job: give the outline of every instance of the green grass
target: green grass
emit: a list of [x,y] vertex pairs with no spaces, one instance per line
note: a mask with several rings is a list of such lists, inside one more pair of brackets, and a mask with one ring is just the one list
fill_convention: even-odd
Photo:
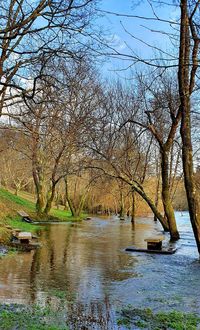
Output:
[[200,325],[200,317],[195,314],[191,313],[185,313],[174,310],[170,312],[165,312],[153,313],[151,309],[141,309],[133,308],[130,306],[125,308],[120,312],[121,316],[118,319],[118,325],[123,325],[130,329],[134,326],[140,329],[148,329],[161,330],[165,329],[182,330],[196,330],[198,325]]
[[50,213],[51,216],[54,216],[59,219],[69,221],[69,220],[72,221],[77,220],[81,220],[81,219],[86,217],[87,215],[83,213],[84,214],[81,214],[80,218],[78,218],[72,217],[71,212],[69,211],[57,209],[52,209]]
[[58,311],[54,311],[48,307],[44,308],[38,306],[34,306],[27,308],[23,306],[13,305],[0,305],[0,329],[7,330],[15,329],[22,330],[68,330],[68,327],[59,315]]
[[30,231],[35,232],[41,228],[38,225],[30,224],[26,222],[22,221],[20,216],[15,216],[17,217],[6,217],[5,220],[6,224],[10,225],[13,228],[18,228],[24,231]]
[[52,209],[50,213],[50,215],[55,217],[61,220],[72,220],[73,218],[70,211],[63,210],[57,209]]
[[[11,225],[15,228],[18,227],[25,230],[30,229],[29,224],[23,223],[22,225],[21,219],[20,217],[16,215],[17,211],[21,209],[27,212],[32,217],[38,220],[38,221],[53,220],[53,217],[54,218],[61,221],[70,221],[79,220],[86,216],[85,213],[81,215],[80,219],[73,218],[70,211],[52,208],[51,212],[50,213],[50,217],[47,219],[44,218],[39,220],[36,214],[35,203],[31,201],[19,196],[17,196],[6,190],[1,188],[0,191],[0,201],[4,202],[6,206],[9,202],[10,214],[5,214],[6,222],[7,223]],[[14,216],[12,212],[16,212]],[[31,227],[33,227],[32,224]]]
[[19,205],[28,209],[31,211],[35,211],[35,206],[33,202],[26,200],[25,199],[15,195],[6,190],[1,188],[0,191],[0,198],[3,198],[1,199],[9,201],[17,205]]

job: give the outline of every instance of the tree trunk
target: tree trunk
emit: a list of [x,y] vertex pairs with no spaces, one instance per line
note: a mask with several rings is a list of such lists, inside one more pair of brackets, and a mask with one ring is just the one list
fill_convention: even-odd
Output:
[[123,192],[124,191],[120,190],[120,208],[119,212],[120,218],[124,218],[125,214],[124,203],[124,199]]
[[188,4],[187,0],[181,0],[180,6],[181,10],[180,38],[179,59],[179,63],[178,80],[179,86],[180,106],[182,115],[181,124],[182,152],[182,159],[184,175],[184,180],[189,210],[190,218],[196,242],[199,254],[200,252],[200,203],[194,180],[193,156],[191,133],[191,114],[190,97],[194,87],[195,75],[198,65],[198,57],[199,39],[192,35],[193,39],[192,58],[192,67],[190,73],[190,57],[191,45],[189,27],[190,27],[188,15]]
[[75,207],[71,199],[70,198],[66,199],[68,200],[69,207],[73,217],[79,218],[81,215],[82,211],[82,207],[80,205],[77,207]]
[[38,215],[41,214],[45,205],[44,188],[44,178],[43,173],[41,167],[38,162],[37,155],[37,148],[38,136],[36,133],[36,137],[34,134],[33,140],[33,144],[32,163],[32,170],[33,180],[35,185],[36,191],[36,210]]
[[60,196],[58,191],[57,190],[56,197],[56,206],[57,210],[59,210],[59,206]]
[[[156,186],[156,190],[155,203],[156,208],[158,208],[159,200],[159,194],[160,180],[160,171],[156,171],[157,173],[158,178]],[[157,222],[157,218],[154,214],[154,221]]]
[[133,190],[131,194],[132,194],[132,201],[131,216],[131,222],[134,223],[135,221],[135,191]]
[[46,205],[44,211],[45,215],[48,215],[52,207],[52,204],[55,196],[55,192],[56,184],[53,183],[51,189],[51,190],[48,194]]
[[73,202],[73,201],[70,197],[69,193],[68,184],[67,177],[64,178],[65,184],[65,189],[66,199],[68,203],[71,213],[73,217],[78,217],[80,216],[79,211],[79,209],[77,209]]
[[15,186],[15,194],[17,197],[20,189],[18,188],[20,187]]
[[35,185],[36,191],[36,208],[37,214],[41,214],[45,205],[44,189],[43,185],[43,181],[41,177],[41,175],[37,175],[37,172],[34,166],[33,167],[33,177]]
[[199,254],[200,252],[200,202],[198,197],[198,193],[196,189],[194,175],[193,167],[192,146],[191,142],[189,116],[190,118],[188,110],[187,113],[184,114],[181,126],[181,134],[183,143],[182,152],[182,156],[184,175],[184,180],[188,203],[190,218],[196,242]]
[[169,228],[171,240],[176,240],[180,238],[176,223],[174,211],[171,200],[170,196],[169,177],[169,152],[163,148],[161,152],[161,165],[162,185],[162,198],[164,209],[168,224],[169,224]]
[[132,189],[134,190],[144,199],[151,209],[153,213],[159,221],[161,224],[164,230],[165,231],[169,232],[169,225],[165,218],[162,215],[157,209],[155,205],[152,200],[148,197],[142,188],[140,188],[136,185],[134,185]]
[[76,209],[73,204],[72,200],[68,197],[67,196],[67,200],[72,216],[74,217],[78,216],[76,212]]
[[37,190],[37,193],[36,208],[37,214],[41,214],[43,211],[43,209],[45,205],[45,201],[43,189],[40,187],[35,189]]
[[[66,203],[68,203],[69,208],[71,212],[72,216],[74,216],[75,211],[73,203],[70,198],[69,196],[68,183],[67,177],[64,178],[65,186],[65,197]],[[67,207],[64,208],[67,209]]]
[[83,193],[82,195],[79,203],[77,213],[79,214],[76,216],[80,217],[81,214],[84,207],[85,202],[87,194],[88,193]]

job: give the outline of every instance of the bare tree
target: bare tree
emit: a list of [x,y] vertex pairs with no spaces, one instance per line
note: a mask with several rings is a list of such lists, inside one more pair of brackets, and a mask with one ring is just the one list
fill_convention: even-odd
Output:
[[86,202],[86,200],[91,189],[94,184],[95,184],[99,174],[95,175],[91,170],[79,169],[79,170],[78,172],[77,170],[75,175],[66,175],[64,179],[65,185],[65,189],[66,199],[73,217],[77,217],[78,218],[80,217]]
[[[181,113],[179,107],[179,101],[177,93],[176,83],[161,72],[159,76],[157,73],[155,78],[152,72],[151,79],[146,79],[145,75],[141,74],[138,76],[139,82],[139,92],[141,96],[141,109],[139,113],[126,121],[127,122],[131,122],[149,130],[156,141],[159,149],[161,162],[162,192],[162,199],[165,213],[170,229],[171,239],[174,240],[179,239],[179,234],[177,229],[175,217],[170,194],[170,154],[181,118]],[[126,116],[129,116],[128,112]]]
[[179,59],[178,76],[179,90],[181,118],[181,131],[180,129],[182,140],[182,156],[184,175],[185,186],[189,209],[190,217],[199,253],[200,253],[200,205],[199,196],[196,187],[194,175],[193,160],[193,151],[191,133],[191,97],[195,87],[196,74],[198,69],[200,39],[198,23],[199,19],[199,11],[200,5],[199,1],[180,0],[180,10],[181,14],[180,21],[180,38]]
[[91,120],[88,123],[88,117],[92,118],[92,114],[94,107],[98,100],[96,93],[99,89],[99,85],[95,79],[94,72],[91,65],[89,67],[86,61],[76,62],[72,61],[70,62],[60,61],[57,70],[57,75],[52,79],[38,82],[38,86],[34,98],[26,101],[23,106],[18,104],[9,116],[18,126],[22,132],[26,135],[29,142],[26,149],[27,157],[31,158],[33,179],[35,184],[37,200],[36,207],[38,213],[47,215],[50,211],[55,195],[57,183],[68,174],[75,173],[75,169],[71,170],[74,160],[78,154],[80,146],[87,134],[88,126]]
[[[182,157],[185,187],[186,191],[191,222],[199,253],[200,251],[200,203],[198,194],[196,188],[194,177],[193,150],[191,131],[191,115],[192,111],[191,101],[194,93],[198,87],[198,78],[197,74],[199,66],[199,47],[200,43],[199,26],[199,11],[200,5],[199,1],[185,0],[174,2],[170,1],[170,5],[175,6],[180,9],[177,20],[164,19],[157,14],[154,8],[154,3],[148,2],[151,9],[152,15],[148,16],[138,15],[128,15],[121,13],[115,13],[107,12],[108,14],[131,18],[151,22],[158,22],[170,25],[174,29],[168,30],[152,29],[147,27],[146,30],[157,33],[161,33],[169,38],[174,47],[172,52],[164,50],[144,40],[139,38],[125,28],[124,29],[133,39],[138,41],[147,47],[157,52],[158,56],[147,59],[140,57],[135,51],[129,47],[130,52],[124,53],[113,49],[109,52],[111,56],[124,58],[130,60],[129,65],[140,63],[150,66],[156,69],[169,70],[176,67],[179,96],[179,100],[180,104],[178,112],[181,118]],[[165,59],[164,63],[159,63],[160,54],[164,55]],[[166,5],[162,1],[161,4]],[[177,49],[180,52],[177,54]]]
[[148,172],[148,161],[150,149],[149,144],[149,137],[146,135],[146,142],[142,136],[144,129],[128,125],[124,125],[126,115],[129,111],[133,113],[133,117],[136,113],[138,108],[138,104],[137,100],[133,94],[130,94],[130,90],[122,91],[122,86],[118,86],[116,90],[108,93],[104,106],[101,106],[102,111],[99,112],[99,119],[94,130],[90,134],[90,139],[89,148],[93,154],[93,163],[91,166],[101,169],[104,173],[114,178],[122,180],[127,184],[144,199],[162,224],[165,230],[169,229],[167,221],[162,216],[151,199],[145,192],[143,184]]
[[[92,19],[95,15],[96,1],[92,0],[60,0],[56,1],[50,0],[38,0],[34,1],[30,0],[3,0],[0,5],[0,23],[1,27],[0,34],[0,114],[2,113],[2,109],[18,101],[18,98],[22,96],[29,99],[34,97],[37,80],[46,77],[44,70],[49,60],[56,56],[62,55],[66,58],[81,58],[89,49],[88,44],[91,40],[92,31],[91,26]],[[34,65],[38,65],[38,71],[32,70]],[[83,35],[79,44],[78,35]],[[79,52],[81,48],[84,52]]]
[[31,168],[30,160],[23,154],[22,149],[26,147],[26,139],[21,132],[10,129],[12,128],[4,129],[2,126],[1,131],[1,165],[0,163],[1,170],[1,181],[2,185],[6,188],[14,189],[17,196],[19,191],[23,189],[27,188],[32,181],[32,177],[30,168]]

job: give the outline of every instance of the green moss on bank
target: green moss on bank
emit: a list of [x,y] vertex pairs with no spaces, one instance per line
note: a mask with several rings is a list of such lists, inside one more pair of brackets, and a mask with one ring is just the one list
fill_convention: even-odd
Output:
[[[48,306],[47,307],[35,306],[31,306],[27,307],[22,305],[6,305],[0,304],[0,329],[9,330],[15,329],[22,330],[68,330],[66,310],[63,314],[64,310],[59,308],[53,309]],[[166,330],[197,330],[200,323],[200,319],[197,315],[190,313],[184,313],[176,311],[154,313],[149,309],[141,309],[125,308],[121,313],[121,317],[118,321],[118,325],[128,329]],[[74,329],[82,329],[82,327],[74,327]]]
[[51,216],[60,220],[68,221],[73,220],[75,219],[72,216],[70,211],[57,209],[52,209],[50,213]]
[[88,214],[81,214],[80,218],[77,218],[72,216],[70,211],[63,210],[57,209],[52,209],[50,213],[50,215],[57,218],[61,220],[70,221],[79,221],[88,216],[86,215]]
[[13,329],[24,330],[67,330],[69,329],[65,322],[59,318],[59,313],[47,307],[45,308],[34,306],[28,308],[23,306],[17,305],[0,305],[0,329],[9,330]]
[[21,217],[19,216],[15,216],[17,217],[6,217],[5,220],[6,224],[11,226],[13,229],[17,228],[23,231],[27,231],[36,232],[39,228],[39,226],[37,225],[32,224],[22,221]]
[[135,327],[138,329],[148,329],[159,330],[168,329],[173,330],[171,329],[178,330],[196,330],[198,325],[200,325],[200,317],[195,314],[191,313],[185,313],[177,311],[165,312],[153,313],[151,309],[139,309],[129,306],[121,311],[121,316],[118,320],[118,325],[123,325],[131,329]]

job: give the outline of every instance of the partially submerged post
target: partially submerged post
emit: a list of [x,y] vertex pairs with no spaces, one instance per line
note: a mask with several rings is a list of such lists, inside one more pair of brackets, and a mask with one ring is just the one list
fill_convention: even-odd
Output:
[[153,238],[154,237],[146,238],[145,240],[147,243],[147,249],[150,250],[161,250],[162,248],[162,242],[164,239],[164,237],[162,236],[157,237]]
[[156,254],[165,254],[170,255],[175,253],[177,249],[177,247],[170,246],[163,248],[162,247],[162,241],[165,239],[164,236],[158,236],[154,237],[146,238],[147,239],[143,240],[147,242],[147,249],[143,248],[139,248],[134,246],[127,247],[125,250],[125,251],[134,252],[140,252]]

